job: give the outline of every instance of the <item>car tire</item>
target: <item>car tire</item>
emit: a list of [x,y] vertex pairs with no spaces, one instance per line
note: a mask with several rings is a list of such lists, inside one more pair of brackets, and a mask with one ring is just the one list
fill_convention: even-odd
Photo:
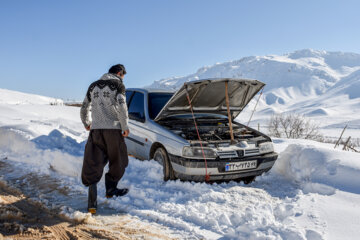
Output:
[[241,179],[244,183],[245,184],[249,184],[253,182],[255,180],[256,176],[249,176],[251,177],[246,177]]
[[173,180],[177,179],[176,178],[167,153],[164,148],[160,147],[159,149],[158,147],[154,154],[154,160],[160,163],[163,167],[163,171],[164,181]]

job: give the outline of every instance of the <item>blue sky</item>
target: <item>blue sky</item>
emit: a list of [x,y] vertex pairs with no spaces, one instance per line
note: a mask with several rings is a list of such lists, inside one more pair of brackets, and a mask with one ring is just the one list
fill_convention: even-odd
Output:
[[164,78],[191,74],[201,67],[253,55],[281,54],[307,48],[320,50],[354,52],[360,53],[360,24],[360,1],[344,1],[318,0],[314,1],[224,0],[137,0],[121,1],[43,0],[1,0],[0,5],[0,88],[8,89],[67,99],[82,100],[89,84],[99,78],[112,64],[121,63],[125,65],[128,72],[124,82],[127,87],[139,87],[150,84],[154,81]]

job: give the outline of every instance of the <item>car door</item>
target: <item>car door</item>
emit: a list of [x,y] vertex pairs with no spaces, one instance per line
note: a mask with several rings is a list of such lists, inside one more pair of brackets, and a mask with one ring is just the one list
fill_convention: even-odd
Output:
[[146,159],[147,154],[146,152],[144,132],[144,124],[146,120],[145,114],[144,103],[144,93],[136,91],[130,96],[128,109],[129,117],[129,124],[130,132],[129,136],[125,140],[128,147],[128,153],[140,159]]
[[[134,155],[133,154],[133,153],[135,150],[134,142],[130,141],[126,138],[125,137],[125,142],[127,146],[127,148],[128,154]],[[127,107],[129,110],[129,105],[131,101],[133,94],[134,96],[134,91],[128,90],[126,90],[126,97]],[[132,131],[132,125],[129,120],[129,127],[131,133]]]

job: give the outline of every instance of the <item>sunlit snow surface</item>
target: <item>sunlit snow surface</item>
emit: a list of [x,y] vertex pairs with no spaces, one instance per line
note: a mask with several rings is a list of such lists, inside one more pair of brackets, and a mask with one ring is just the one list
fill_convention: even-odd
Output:
[[[301,140],[274,139],[275,147],[280,154],[279,159],[271,171],[263,176],[257,178],[255,182],[249,185],[234,182],[219,184],[211,184],[174,181],[162,182],[162,167],[154,161],[141,161],[131,158],[125,174],[119,185],[129,187],[130,191],[126,197],[108,200],[104,196],[104,181],[99,182],[99,214],[90,220],[109,224],[116,221],[117,216],[125,214],[167,228],[169,233],[176,237],[194,239],[356,239],[360,231],[358,227],[360,220],[360,154],[333,149],[333,145]],[[79,119],[79,108],[62,106],[4,104],[0,105],[0,161],[7,164],[1,173],[3,179],[19,187],[33,198],[41,201],[51,208],[61,209],[62,212],[73,218],[86,218],[87,190],[81,183],[80,176],[83,150],[87,134]]]
[[[174,181],[170,182],[162,182],[162,167],[154,161],[141,161],[131,158],[129,166],[120,185],[130,187],[130,193],[122,198],[108,200],[104,198],[104,186],[103,179],[99,185],[99,205],[107,208],[102,211],[108,215],[112,208],[114,213],[128,214],[169,227],[176,234],[191,238],[216,239],[220,238],[287,239],[336,239],[344,235],[343,230],[347,229],[346,234],[356,234],[356,224],[359,220],[359,197],[360,182],[354,180],[360,176],[360,167],[358,154],[333,150],[328,146],[312,142],[275,140],[280,148],[284,148],[277,163],[269,174],[258,178],[256,182],[246,186],[235,182],[220,184],[209,184]],[[54,191],[33,196],[49,206],[61,206],[64,212],[74,217],[79,216],[79,212],[85,212],[86,202],[86,188],[82,186],[79,177],[81,169],[82,157],[71,155],[61,150],[55,150],[52,145],[50,150],[37,149],[35,144],[12,130],[0,130],[0,139],[1,159],[11,164],[17,171],[10,171],[3,177],[6,179],[21,178],[34,173],[40,176],[49,175],[59,180],[60,186],[68,186],[72,191],[66,196]],[[112,221],[113,216],[101,216],[101,208],[97,220],[102,221]],[[336,231],[337,221],[349,223]],[[37,186],[24,185],[31,189]]]
[[[360,154],[334,149],[333,145],[304,140],[273,139],[279,158],[270,172],[258,178],[250,185],[233,182],[221,184],[211,184],[174,181],[162,182],[162,167],[154,161],[141,161],[131,158],[125,174],[119,185],[129,187],[130,191],[127,196],[109,200],[103,197],[105,192],[103,178],[99,184],[99,214],[89,220],[109,224],[117,221],[118,217],[124,214],[164,228],[173,236],[182,239],[355,239],[360,235]],[[61,100],[0,89],[0,150],[1,178],[18,187],[35,199],[76,219],[86,218],[87,188],[82,185],[80,178],[83,148],[88,134],[80,121],[79,108],[63,106]],[[272,113],[297,112],[310,117],[321,125],[321,131],[325,136],[335,139],[339,136],[343,127],[348,124],[344,137],[360,138],[360,55],[349,53],[330,53],[322,51],[303,50],[281,56],[249,57],[240,60],[199,69],[198,73],[182,78],[167,79],[156,82],[153,86],[178,87],[185,81],[209,77],[242,77],[259,79],[267,84],[251,124],[255,127],[260,123],[260,130],[265,131],[267,122]],[[247,123],[256,102],[257,96],[236,120]]]

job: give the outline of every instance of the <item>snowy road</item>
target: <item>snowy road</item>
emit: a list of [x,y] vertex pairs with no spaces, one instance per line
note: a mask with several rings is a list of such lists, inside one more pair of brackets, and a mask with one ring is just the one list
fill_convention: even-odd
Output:
[[[18,180],[12,179],[7,182],[0,180],[0,239],[30,239],[34,240],[47,239],[78,239],[87,240],[96,239],[104,239],[113,240],[120,239],[124,240],[137,239],[157,239],[168,240],[167,234],[160,229],[153,226],[153,224],[147,224],[126,214],[117,214],[112,223],[97,221],[89,215],[85,217],[80,216],[70,219],[58,213],[57,209],[49,209],[37,201],[35,201],[22,191],[25,181],[32,184],[32,190],[28,189],[25,191],[29,194],[40,193],[46,191],[47,195],[57,189],[57,194],[67,195],[69,191],[61,187],[48,176],[41,176],[31,175]],[[0,172],[6,169],[12,170],[10,165],[0,161]]]

